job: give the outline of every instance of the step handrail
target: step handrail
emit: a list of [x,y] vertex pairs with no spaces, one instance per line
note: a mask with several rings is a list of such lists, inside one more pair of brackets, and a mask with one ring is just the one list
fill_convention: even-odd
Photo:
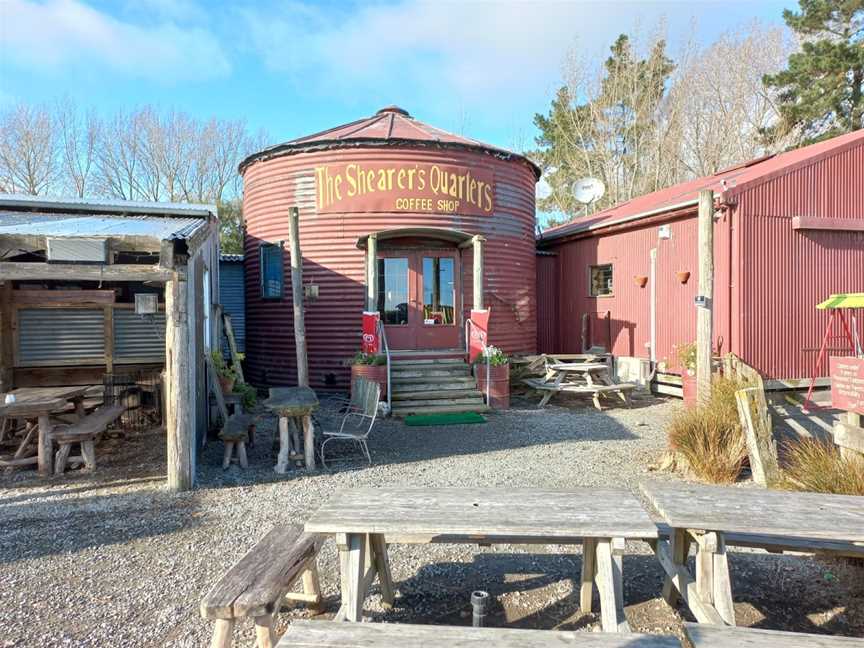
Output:
[[490,402],[490,378],[491,368],[489,355],[487,351],[488,347],[486,344],[485,337],[482,333],[482,329],[468,317],[465,323],[466,362],[470,364],[470,344],[472,327],[477,329],[480,333],[477,338],[480,342],[483,355],[485,359],[486,369],[486,381],[484,398],[487,406],[491,407]]
[[379,318],[378,325],[378,335],[381,340],[386,359],[387,375],[387,399],[388,411],[392,413],[392,402],[391,373],[391,355],[383,323]]

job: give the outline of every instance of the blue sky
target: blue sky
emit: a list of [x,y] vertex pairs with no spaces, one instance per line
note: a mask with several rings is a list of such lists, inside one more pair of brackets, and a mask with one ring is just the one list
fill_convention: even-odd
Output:
[[507,148],[530,147],[534,134],[533,113],[546,110],[560,81],[563,61],[571,51],[601,61],[614,38],[623,31],[649,31],[664,19],[673,51],[692,34],[699,43],[711,42],[719,33],[755,19],[780,24],[782,8],[793,1],[587,2],[348,2],[169,0],[0,0],[0,107],[19,101],[48,102],[66,94],[79,104],[109,112],[148,103],[205,117],[244,118],[253,130],[264,128],[275,143],[369,115],[386,104],[399,104],[421,120]]

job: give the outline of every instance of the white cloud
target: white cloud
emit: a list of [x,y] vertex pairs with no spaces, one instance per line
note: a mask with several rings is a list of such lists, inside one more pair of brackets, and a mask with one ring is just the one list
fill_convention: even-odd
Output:
[[207,30],[197,27],[181,27],[169,19],[146,25],[127,22],[90,7],[77,0],[49,0],[43,3],[26,0],[4,0],[0,7],[0,54],[6,61],[25,69],[61,73],[76,67],[86,67],[98,71],[108,69],[128,77],[170,82],[219,78],[230,73],[231,66],[217,39]]

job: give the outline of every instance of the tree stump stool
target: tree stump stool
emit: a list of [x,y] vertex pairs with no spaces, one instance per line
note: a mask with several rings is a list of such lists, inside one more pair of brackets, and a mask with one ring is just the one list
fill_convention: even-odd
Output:
[[246,444],[248,440],[248,429],[252,422],[252,416],[247,414],[242,414],[230,417],[219,434],[219,438],[224,442],[223,469],[227,469],[230,465],[236,450],[237,459],[241,468],[248,468],[248,463],[246,449]]

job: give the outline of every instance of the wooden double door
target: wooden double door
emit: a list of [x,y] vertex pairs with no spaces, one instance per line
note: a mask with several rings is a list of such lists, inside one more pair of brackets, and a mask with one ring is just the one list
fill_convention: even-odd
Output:
[[459,256],[457,250],[435,249],[403,249],[383,251],[378,256],[378,307],[390,348],[397,350],[430,350],[459,348],[461,343],[461,272]]

